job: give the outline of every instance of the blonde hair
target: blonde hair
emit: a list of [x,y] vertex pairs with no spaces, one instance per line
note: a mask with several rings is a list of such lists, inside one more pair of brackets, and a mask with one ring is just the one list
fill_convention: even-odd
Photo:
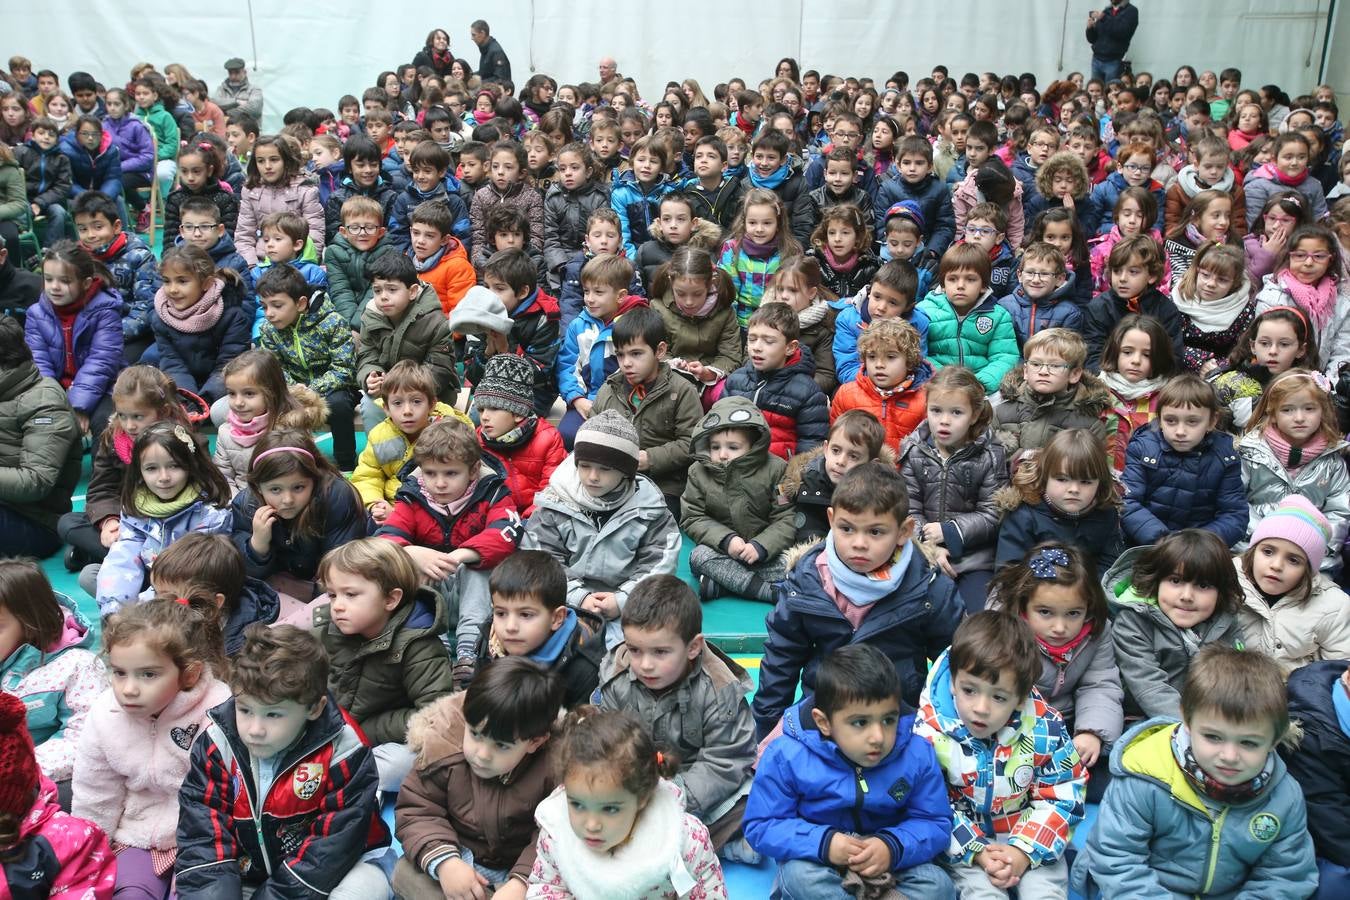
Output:
[[893,351],[898,353],[906,359],[907,366],[911,371],[921,365],[923,359],[921,351],[919,334],[913,325],[902,319],[882,319],[874,322],[863,331],[857,343],[859,356],[864,358],[868,353]]
[[1029,360],[1034,353],[1043,352],[1057,356],[1069,364],[1072,369],[1081,369],[1086,361],[1087,347],[1082,337],[1078,333],[1066,328],[1056,327],[1039,331],[1025,342],[1022,357]]
[[1319,406],[1322,419],[1317,434],[1334,446],[1340,439],[1335,410],[1329,391],[1322,386],[1326,379],[1320,374],[1304,369],[1290,369],[1280,374],[1269,382],[1254,408],[1246,432],[1263,431],[1267,426],[1274,427],[1274,419],[1278,409],[1292,397],[1302,391],[1309,391]]

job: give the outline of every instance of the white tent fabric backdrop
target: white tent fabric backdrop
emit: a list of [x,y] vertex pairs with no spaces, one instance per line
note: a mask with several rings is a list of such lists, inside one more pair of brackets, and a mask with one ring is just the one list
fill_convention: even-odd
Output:
[[[899,68],[917,79],[942,62],[957,76],[966,71],[1035,72],[1042,85],[1071,71],[1088,71],[1091,53],[1083,35],[1087,11],[1105,6],[1108,0],[952,0],[941,4],[926,0],[778,0],[774,3],[685,0],[672,4],[529,0],[501,0],[492,4],[380,3],[335,0],[285,3],[241,0],[189,8],[174,0],[98,3],[93,0],[54,0],[32,5],[10,0],[0,5],[0,60],[18,52],[62,74],[82,69],[109,85],[121,84],[135,62],[181,63],[215,90],[227,57],[243,56],[266,97],[265,128],[277,127],[284,110],[300,105],[335,107],[338,97],[371,86],[379,72],[411,59],[433,26],[449,31],[452,50],[476,67],[479,52],[469,39],[469,22],[484,17],[510,57],[517,86],[534,72],[546,72],[564,83],[596,79],[596,62],[603,54],[615,56],[621,72],[635,78],[644,97],[659,95],[666,81],[696,76],[710,96],[713,84],[737,75],[753,83],[770,74],[777,59],[787,55],[823,72],[871,76],[880,81]],[[1334,0],[1143,0],[1130,56],[1135,68],[1168,77],[1181,62],[1201,69],[1238,65],[1247,87],[1276,82],[1292,95],[1309,88],[1323,75],[1344,92],[1350,85],[1350,53],[1333,51],[1350,47],[1350,16]]]

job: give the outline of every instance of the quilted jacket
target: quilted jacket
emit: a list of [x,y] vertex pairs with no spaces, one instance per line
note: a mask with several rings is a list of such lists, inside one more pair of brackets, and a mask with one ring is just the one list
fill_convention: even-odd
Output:
[[1134,545],[1155,543],[1169,532],[1187,528],[1200,528],[1216,533],[1229,547],[1236,544],[1247,535],[1249,509],[1243,488],[1241,463],[1231,435],[1216,431],[1210,432],[1195,449],[1183,454],[1174,450],[1163,437],[1156,421],[1135,431],[1127,447],[1125,468],[1122,477],[1125,493],[1122,523],[1128,542]]
[[824,442],[828,434],[830,420],[828,401],[813,377],[814,365],[809,349],[799,348],[785,363],[782,368],[768,372],[759,372],[748,362],[727,377],[725,396],[740,396],[750,398],[763,413],[771,431],[770,452],[787,459],[794,454],[807,451]]

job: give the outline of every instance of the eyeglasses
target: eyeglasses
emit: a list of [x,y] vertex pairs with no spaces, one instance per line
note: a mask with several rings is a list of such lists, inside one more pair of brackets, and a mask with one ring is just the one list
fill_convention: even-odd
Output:
[[77,134],[80,139],[92,139],[101,138],[102,132],[100,131],[79,131]]
[[341,227],[346,233],[357,236],[372,235],[379,231],[382,226],[376,225],[365,224],[363,225],[345,225]]
[[857,131],[843,131],[837,130],[834,134],[835,138],[838,139],[861,138],[861,133]]
[[1138,174],[1151,172],[1152,168],[1151,166],[1136,164],[1126,164],[1122,166],[1123,170],[1133,173]]
[[965,235],[973,237],[987,237],[997,234],[997,230],[991,227],[971,226],[965,227]]
[[1288,256],[1292,261],[1301,262],[1311,260],[1319,264],[1327,262],[1332,258],[1332,254],[1325,252],[1291,251]]
[[1035,360],[1028,360],[1024,366],[1029,370],[1050,373],[1054,373],[1067,371],[1073,367],[1070,364],[1061,362],[1050,362]]
[[1057,276],[1059,272],[1054,272],[1038,270],[1023,270],[1022,277],[1024,281],[1036,281],[1050,279]]
[[190,235],[199,235],[208,233],[219,226],[216,224],[194,224],[180,223],[180,233]]
[[1033,141],[1028,145],[1034,148],[1048,150],[1053,150],[1057,145],[1053,143],[1045,141]]

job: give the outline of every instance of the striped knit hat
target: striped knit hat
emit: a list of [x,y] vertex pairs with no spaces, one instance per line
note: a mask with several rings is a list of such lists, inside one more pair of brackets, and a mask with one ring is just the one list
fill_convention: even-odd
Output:
[[1254,547],[1264,539],[1277,538],[1289,541],[1298,546],[1307,556],[1310,569],[1315,573],[1321,567],[1332,533],[1327,519],[1309,500],[1299,494],[1291,494],[1283,499],[1275,508],[1262,519],[1253,532],[1250,545]]
[[605,410],[587,420],[577,431],[574,444],[574,455],[577,463],[590,462],[620,471],[627,478],[636,477],[639,455],[639,435],[633,423],[615,410]]
[[533,413],[535,368],[531,363],[522,357],[509,354],[497,354],[486,361],[483,374],[473,392],[474,402],[481,409],[499,409],[523,417],[530,417]]

